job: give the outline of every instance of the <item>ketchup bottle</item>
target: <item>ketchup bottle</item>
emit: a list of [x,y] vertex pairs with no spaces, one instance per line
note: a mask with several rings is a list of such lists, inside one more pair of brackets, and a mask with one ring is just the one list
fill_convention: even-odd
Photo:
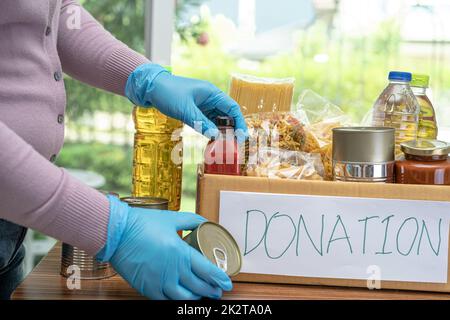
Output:
[[219,130],[219,134],[217,138],[213,137],[206,147],[205,152],[204,173],[210,174],[241,175],[241,170],[239,160],[239,156],[238,145],[234,131],[234,119],[226,116],[218,116],[216,119],[216,124]]

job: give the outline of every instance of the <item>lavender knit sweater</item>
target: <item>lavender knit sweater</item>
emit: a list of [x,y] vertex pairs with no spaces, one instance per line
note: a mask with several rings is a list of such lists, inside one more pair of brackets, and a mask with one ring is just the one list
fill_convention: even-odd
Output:
[[18,224],[36,229],[63,241],[87,250],[91,255],[96,253],[105,245],[109,212],[109,205],[106,197],[97,191],[85,185],[51,162],[63,146],[64,131],[65,91],[61,71],[89,84],[122,95],[128,75],[139,65],[149,61],[114,38],[74,0],[0,0],[0,217]]

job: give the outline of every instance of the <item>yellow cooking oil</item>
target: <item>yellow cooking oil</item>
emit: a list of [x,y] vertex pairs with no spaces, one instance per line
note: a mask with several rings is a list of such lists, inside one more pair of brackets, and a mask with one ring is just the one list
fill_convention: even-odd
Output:
[[419,104],[420,108],[418,128],[417,137],[427,139],[436,139],[438,134],[438,128],[436,118],[435,110],[431,102],[426,93],[426,89],[428,88],[429,84],[429,75],[412,74],[412,80],[410,84],[412,90]]
[[150,196],[168,199],[169,203],[169,210],[180,210],[182,178],[182,140],[181,133],[183,124],[179,121],[164,115],[155,108],[145,108],[136,106],[133,111],[133,118],[135,126],[133,166],[132,178],[133,184],[132,195],[135,197],[141,197]]

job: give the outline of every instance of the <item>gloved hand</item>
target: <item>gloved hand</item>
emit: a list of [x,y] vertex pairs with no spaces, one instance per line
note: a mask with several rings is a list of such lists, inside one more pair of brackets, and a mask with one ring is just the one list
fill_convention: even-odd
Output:
[[177,230],[192,230],[206,220],[200,216],[192,213],[175,212],[160,210],[133,208],[113,196],[108,196],[110,204],[110,214],[107,241],[104,248],[95,256],[99,261],[109,261],[117,272],[140,293],[152,299],[198,299],[202,297],[217,299],[221,297],[223,290],[231,290],[232,286],[231,281],[227,275],[195,249],[191,247],[178,236]]
[[239,106],[235,101],[211,83],[204,81],[174,76],[160,65],[154,64],[145,64],[138,67],[130,75],[126,84],[125,94],[134,104],[145,107],[155,107],[164,114],[173,118],[180,120],[209,137],[217,136],[218,132],[216,125],[213,122],[217,116],[229,116],[234,118],[236,136],[239,142],[245,141],[248,134],[247,127]]

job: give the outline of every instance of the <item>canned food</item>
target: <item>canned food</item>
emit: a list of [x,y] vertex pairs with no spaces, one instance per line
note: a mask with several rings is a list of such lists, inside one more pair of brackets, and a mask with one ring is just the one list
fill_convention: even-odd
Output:
[[168,210],[168,200],[166,199],[154,197],[123,197],[120,201],[126,202],[129,206],[133,207],[137,207],[149,209],[153,209]]
[[394,162],[395,158],[394,154],[395,146],[395,132],[394,128],[380,127],[340,127],[333,129],[333,148],[332,152],[333,166],[333,178],[337,181],[368,182],[379,182],[386,183],[394,181]]
[[[123,197],[120,201],[126,202],[129,206],[133,207],[137,207],[145,209],[151,209],[168,210],[169,205],[169,201],[167,199],[155,197]],[[182,231],[181,230],[177,232],[179,236],[182,237]]]
[[201,224],[187,236],[183,240],[203,254],[207,258],[230,276],[233,276],[238,274],[241,268],[242,262],[242,258],[240,250],[233,236],[223,227],[218,224],[209,221]]
[[62,245],[61,268],[61,275],[68,277],[73,275],[73,270],[71,270],[71,267],[75,266],[79,268],[80,273],[79,275],[79,279],[84,280],[96,280],[101,279],[108,278],[115,275],[116,273],[112,267],[108,262],[100,262],[96,260],[94,256],[89,255],[83,250],[68,244],[64,243]]
[[[68,244],[64,243],[62,244],[61,265],[61,275],[68,277],[74,274],[71,270],[71,267],[75,266],[79,268],[81,280],[91,280],[108,278],[117,274],[112,267],[110,263],[97,261],[94,257],[88,254],[83,250]],[[117,193],[103,190],[99,190],[102,194],[114,196],[118,198],[119,196]]]

